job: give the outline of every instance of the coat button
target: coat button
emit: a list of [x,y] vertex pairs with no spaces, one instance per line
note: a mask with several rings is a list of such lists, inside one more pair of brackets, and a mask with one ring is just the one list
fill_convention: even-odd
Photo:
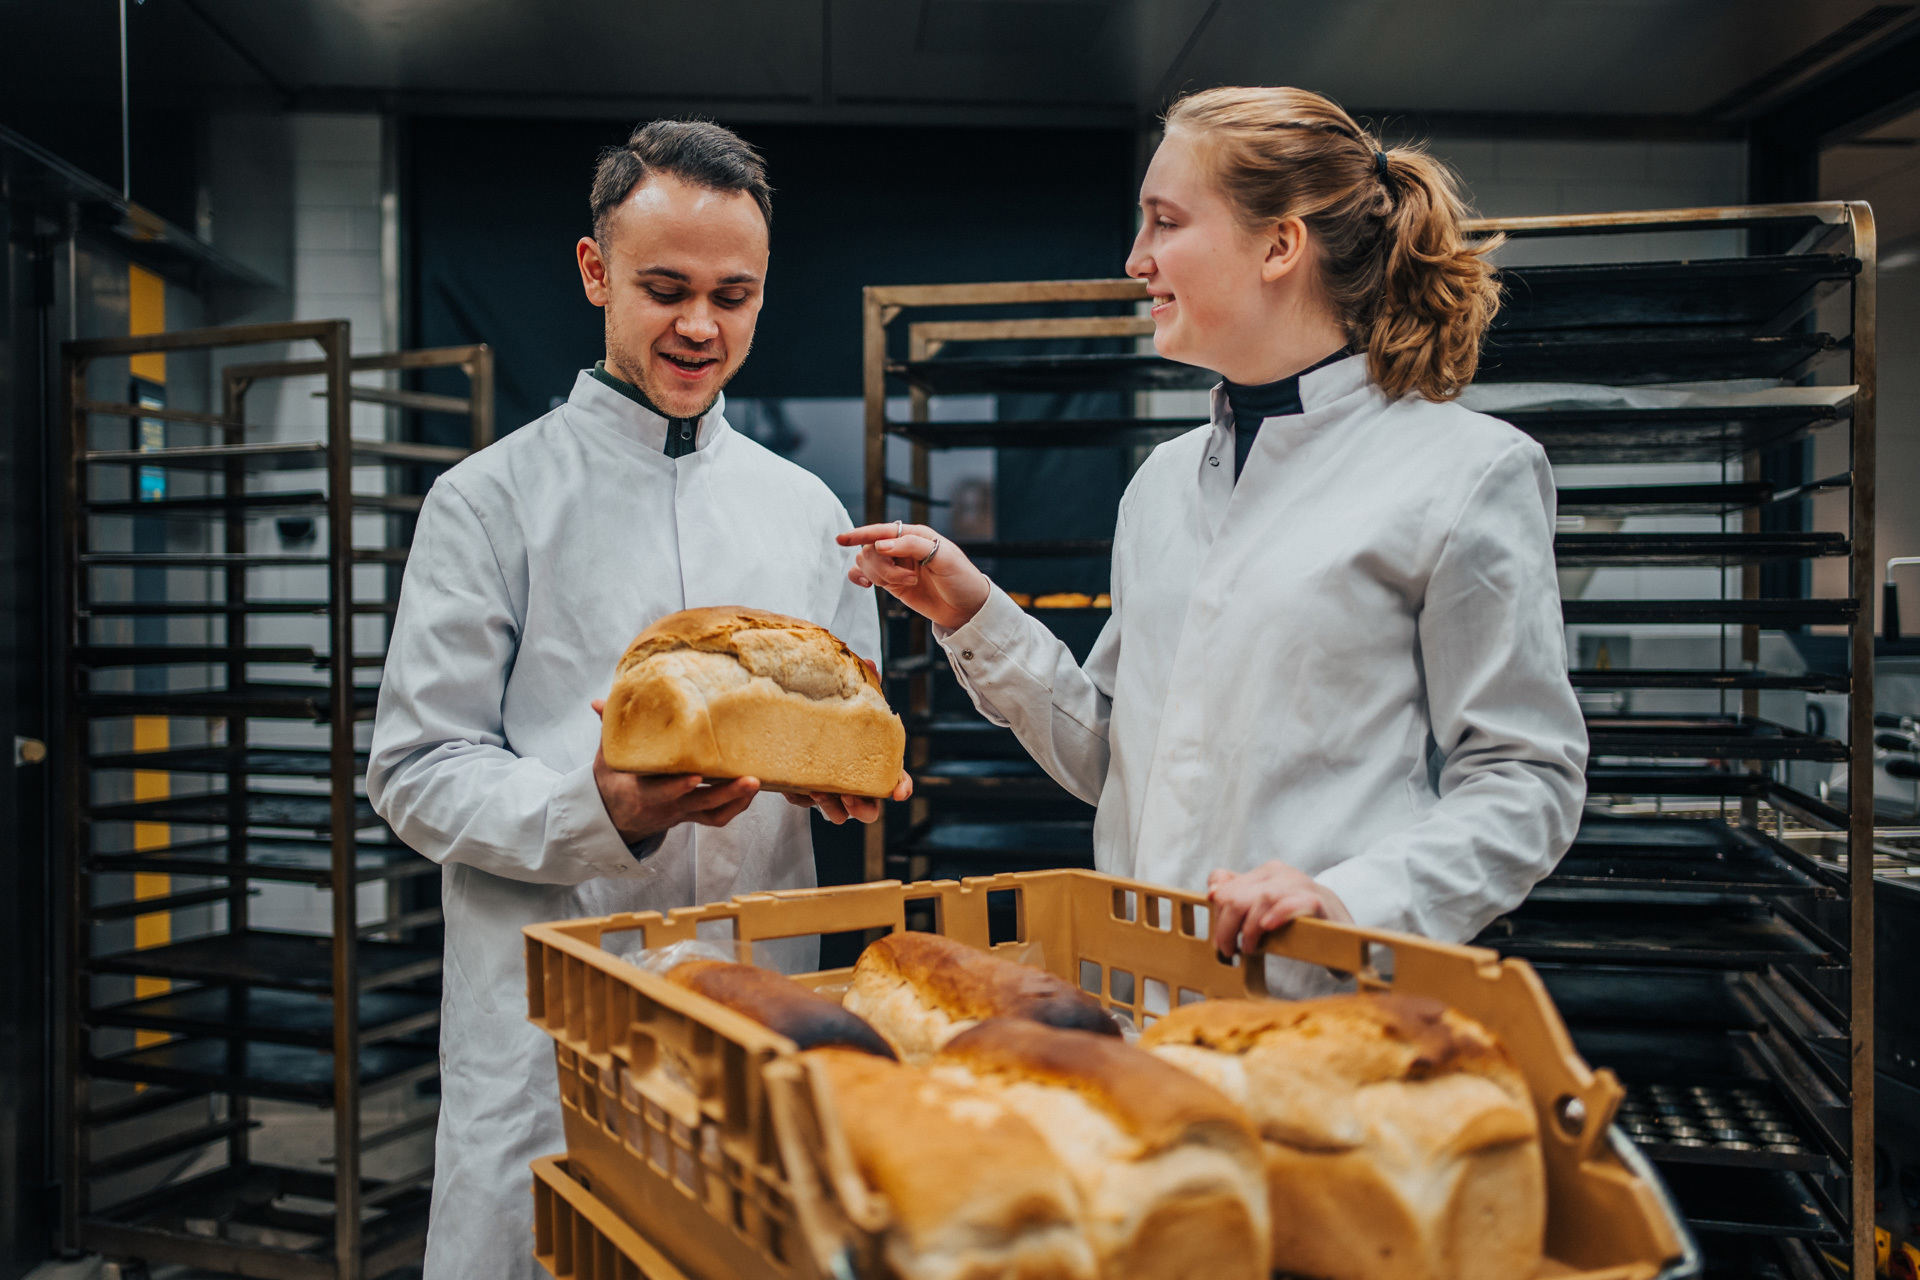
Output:
[[1220,466],[1218,456],[1208,458],[1208,460],[1210,465],[1216,467]]
[[963,660],[972,660],[974,655],[970,649],[962,651],[961,656]]

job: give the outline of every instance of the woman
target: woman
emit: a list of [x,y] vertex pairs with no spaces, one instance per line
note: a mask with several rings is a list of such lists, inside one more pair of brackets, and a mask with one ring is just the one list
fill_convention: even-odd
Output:
[[1464,941],[1521,900],[1571,843],[1584,797],[1585,727],[1568,679],[1553,556],[1554,487],[1542,448],[1512,427],[1449,403],[1473,377],[1480,339],[1499,302],[1484,246],[1467,246],[1458,227],[1464,210],[1447,169],[1416,149],[1383,149],[1332,101],[1294,88],[1221,88],[1179,101],[1141,188],[1143,222],[1126,270],[1148,286],[1159,354],[1221,373],[1209,424],[1155,449],[1119,506],[1112,565],[1113,614],[1084,666],[953,547],[924,526],[869,525],[839,538],[861,548],[852,580],[880,586],[926,617],[980,712],[1013,730],[1051,777],[1098,808],[1093,840],[1100,870],[1210,894],[1214,946],[1231,956],[1298,914]]

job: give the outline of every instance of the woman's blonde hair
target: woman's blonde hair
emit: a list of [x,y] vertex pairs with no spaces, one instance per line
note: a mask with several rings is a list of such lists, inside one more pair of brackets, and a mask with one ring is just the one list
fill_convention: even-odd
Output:
[[1321,247],[1324,283],[1354,346],[1366,351],[1371,378],[1393,399],[1414,391],[1435,402],[1459,395],[1476,373],[1480,342],[1498,307],[1500,290],[1485,255],[1500,242],[1495,238],[1468,244],[1459,225],[1468,213],[1450,169],[1415,146],[1384,148],[1340,107],[1320,94],[1293,88],[1223,87],[1194,94],[1177,101],[1165,117],[1166,128],[1189,136],[1249,229],[1292,217],[1302,218]]

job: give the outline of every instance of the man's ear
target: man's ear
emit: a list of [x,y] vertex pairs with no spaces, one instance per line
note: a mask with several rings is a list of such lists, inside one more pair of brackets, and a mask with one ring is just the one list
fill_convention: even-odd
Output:
[[609,303],[608,266],[597,240],[590,236],[580,238],[576,246],[576,254],[584,290],[589,301],[595,306],[604,308]]
[[1308,232],[1304,221],[1297,216],[1274,221],[1262,233],[1265,251],[1261,269],[1263,283],[1274,283],[1296,269],[1307,256]]

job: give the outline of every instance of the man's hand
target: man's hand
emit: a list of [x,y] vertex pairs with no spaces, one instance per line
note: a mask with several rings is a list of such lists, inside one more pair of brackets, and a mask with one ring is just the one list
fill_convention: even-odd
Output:
[[1336,894],[1296,868],[1279,861],[1271,861],[1243,874],[1217,868],[1208,877],[1208,898],[1213,919],[1212,938],[1217,952],[1223,956],[1253,953],[1263,936],[1300,915],[1352,924],[1352,916]]
[[837,536],[838,545],[860,548],[855,567],[847,573],[850,581],[861,588],[880,586],[910,608],[951,631],[967,623],[987,601],[992,584],[951,540],[925,526],[888,523],[863,526]]
[[[708,787],[700,775],[636,775],[614,771],[606,764],[603,752],[597,749],[592,769],[602,802],[618,834],[630,845],[686,822],[722,828],[745,811],[759,790],[759,781],[748,776]],[[597,715],[603,711],[605,700],[595,700],[590,704]]]
[[[827,793],[787,794],[788,802],[803,808],[818,807],[827,820],[835,825],[842,825],[851,818],[867,825],[877,820],[881,812],[881,802],[878,798]],[[908,800],[912,793],[911,777],[903,770],[889,798],[897,802]]]

